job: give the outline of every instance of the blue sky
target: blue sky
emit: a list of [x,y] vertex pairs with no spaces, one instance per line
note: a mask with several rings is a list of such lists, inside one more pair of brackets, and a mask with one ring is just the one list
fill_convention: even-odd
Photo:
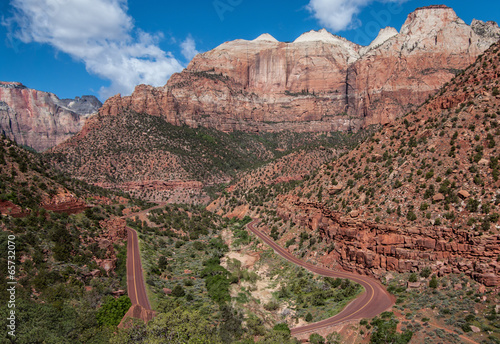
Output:
[[[292,41],[304,32],[323,28],[363,45],[368,45],[382,27],[392,26],[399,30],[409,13],[415,8],[438,3],[434,1],[390,0],[298,0],[279,1],[259,0],[198,0],[184,1],[138,0],[0,0],[0,81],[20,81],[31,88],[52,92],[65,99],[92,93],[103,100],[116,93],[129,94],[138,83],[145,83],[157,86],[164,85],[171,74],[184,68],[195,53],[209,50],[226,41],[240,38],[253,39],[262,33],[269,33],[281,41]],[[468,25],[473,18],[500,22],[500,2],[488,0],[465,1],[459,0],[452,1],[443,0],[439,3],[451,6]]]

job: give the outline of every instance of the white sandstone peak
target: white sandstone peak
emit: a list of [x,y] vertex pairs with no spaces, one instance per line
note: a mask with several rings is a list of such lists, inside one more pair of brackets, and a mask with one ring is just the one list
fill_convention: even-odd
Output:
[[308,42],[319,41],[327,43],[337,43],[342,40],[325,29],[322,29],[318,31],[312,30],[303,34],[296,39],[293,43]]
[[385,28],[380,30],[380,31],[377,37],[371,42],[370,47],[373,47],[378,46],[382,44],[391,38],[397,35],[398,35],[398,31],[395,28],[391,27],[387,27]]
[[335,45],[339,47],[350,55],[352,59],[356,60],[359,56],[359,47],[356,43],[351,42],[344,38],[333,34],[329,32],[325,29],[322,29],[318,31],[313,30],[305,33],[298,37],[292,44],[302,43],[321,42],[323,43]]
[[386,27],[386,28],[380,30],[378,36],[371,42],[369,46],[363,47],[360,51],[360,55],[362,56],[369,52],[370,51],[379,47],[387,41],[393,37],[398,35],[398,31],[394,28],[390,27]]
[[267,33],[265,33],[261,35],[260,36],[253,40],[253,42],[264,41],[274,42],[278,43],[279,41],[277,40],[271,35]]
[[404,35],[421,33],[425,32],[434,31],[437,29],[442,28],[450,24],[466,25],[464,21],[458,17],[456,13],[453,9],[443,5],[438,5],[434,6],[429,6],[416,9],[416,10],[408,15],[407,19],[399,32]]

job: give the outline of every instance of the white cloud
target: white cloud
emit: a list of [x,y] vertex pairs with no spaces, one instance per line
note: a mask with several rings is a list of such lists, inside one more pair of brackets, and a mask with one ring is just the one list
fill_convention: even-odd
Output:
[[[26,43],[35,42],[51,45],[59,51],[69,54],[77,60],[84,62],[88,71],[98,76],[111,81],[110,87],[101,87],[100,96],[106,98],[116,93],[130,94],[136,85],[144,83],[159,87],[166,83],[171,74],[181,71],[183,66],[171,53],[163,51],[159,46],[159,41],[164,36],[160,34],[152,35],[134,28],[133,18],[127,14],[127,0],[10,0],[15,12],[10,18],[4,20],[3,24],[9,27],[16,37]],[[196,51],[192,37],[191,41],[182,47],[183,53]]]
[[402,3],[408,0],[310,0],[310,2],[306,7],[323,26],[334,31],[339,31],[347,29],[355,28],[359,23],[356,17],[364,7],[375,1],[387,3],[390,2]]
[[182,55],[189,61],[193,59],[195,55],[199,53],[196,49],[195,42],[191,35],[187,35],[189,36],[180,45],[182,50],[181,51]]

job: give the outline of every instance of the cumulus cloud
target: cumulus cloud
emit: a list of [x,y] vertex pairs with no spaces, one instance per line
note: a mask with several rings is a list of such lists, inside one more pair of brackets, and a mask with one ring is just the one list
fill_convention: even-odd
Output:
[[390,2],[397,3],[402,3],[408,0],[310,0],[310,3],[306,7],[323,26],[334,31],[339,31],[347,29],[355,28],[359,23],[355,17],[360,13],[362,9],[375,1],[386,3]]
[[[69,54],[74,58],[85,63],[87,71],[111,82],[110,86],[101,88],[100,97],[106,98],[116,93],[130,94],[136,85],[144,83],[156,86],[164,85],[172,73],[182,70],[183,66],[171,53],[163,51],[159,46],[159,41],[164,37],[160,34],[150,34],[135,28],[132,17],[127,14],[127,0],[10,0],[14,11],[12,16],[3,20],[3,25],[7,25],[15,37],[26,43],[34,42],[49,44],[59,51]],[[193,38],[189,36],[182,48],[183,53],[191,53],[196,51]]]
[[192,58],[199,53],[196,49],[195,41],[194,40],[190,34],[180,45],[182,50],[181,51],[182,55],[188,60],[194,59]]

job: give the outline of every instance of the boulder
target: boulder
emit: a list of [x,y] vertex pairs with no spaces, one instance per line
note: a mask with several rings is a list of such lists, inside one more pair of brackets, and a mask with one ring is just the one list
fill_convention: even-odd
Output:
[[498,276],[496,274],[492,273],[483,273],[478,276],[478,281],[488,287],[495,287],[499,285],[500,285],[500,280]]
[[343,188],[341,185],[333,185],[335,186],[330,186],[328,189],[328,191],[330,195],[334,195],[341,192]]
[[421,282],[408,282],[407,284],[407,288],[411,289],[415,289],[420,287],[421,286]]
[[470,327],[473,333],[477,333],[481,332],[480,328],[476,327],[478,326],[471,325]]
[[468,191],[461,189],[463,190],[458,191],[457,195],[463,199],[466,199],[470,197],[470,193]]
[[445,200],[445,196],[441,193],[437,193],[437,194],[433,196],[433,201],[436,202],[440,202]]

